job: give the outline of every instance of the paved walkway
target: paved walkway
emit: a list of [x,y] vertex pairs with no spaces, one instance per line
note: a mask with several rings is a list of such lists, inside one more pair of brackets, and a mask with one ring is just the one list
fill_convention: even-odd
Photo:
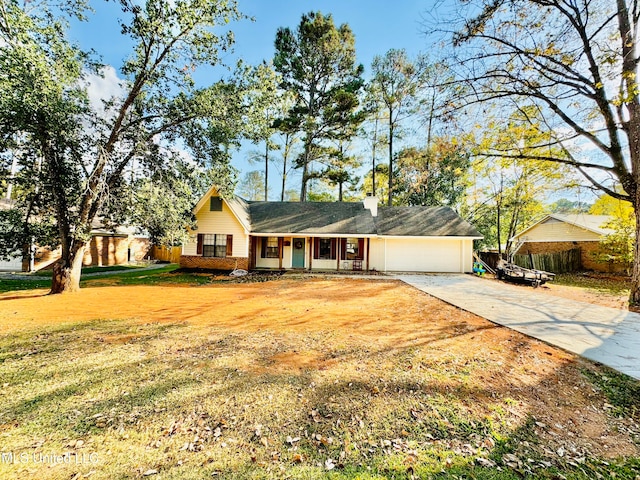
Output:
[[499,281],[460,274],[424,275],[394,275],[394,277],[427,293],[465,310],[472,312],[491,321],[604,364],[640,380],[640,314],[557,297],[537,291],[531,287],[510,285]]

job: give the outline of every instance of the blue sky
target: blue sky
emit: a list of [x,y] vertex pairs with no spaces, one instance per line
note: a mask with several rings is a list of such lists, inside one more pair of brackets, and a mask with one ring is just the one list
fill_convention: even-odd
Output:
[[[391,48],[404,48],[412,54],[425,50],[428,42],[421,30],[421,19],[431,2],[423,0],[401,0],[397,2],[385,0],[239,0],[239,7],[242,13],[254,17],[255,21],[243,21],[231,26],[236,38],[235,53],[253,65],[273,56],[273,44],[278,27],[296,27],[302,14],[312,11],[320,11],[325,14],[331,13],[336,24],[348,23],[355,34],[358,60],[367,70],[374,56],[383,54]],[[103,61],[118,69],[131,48],[126,38],[120,35],[117,19],[123,16],[116,2],[93,1],[91,5],[95,12],[89,16],[89,21],[72,25],[71,38],[85,48],[92,48],[101,55]]]
[[[275,34],[279,27],[289,27],[293,29],[298,25],[302,14],[312,11],[320,11],[324,14],[332,14],[337,25],[348,23],[355,35],[358,61],[365,66],[365,78],[369,75],[371,62],[376,55],[382,55],[392,48],[405,48],[412,57],[419,52],[428,53],[429,42],[422,31],[422,18],[433,3],[428,0],[402,0],[396,2],[382,0],[239,0],[239,8],[242,13],[254,18],[254,21],[245,20],[231,25],[236,41],[233,54],[223,59],[229,65],[234,65],[238,56],[251,65],[273,58]],[[106,75],[104,80],[99,80],[95,86],[107,97],[115,93],[117,80],[114,74],[118,72],[124,60],[132,50],[132,44],[120,32],[117,19],[124,17],[117,2],[94,1],[90,3],[94,11],[87,22],[75,22],[71,24],[70,38],[84,49],[93,49],[104,63],[113,66],[115,70]],[[241,176],[249,170],[261,169],[261,165],[250,165],[247,160],[250,150],[257,150],[256,146],[245,144],[242,149],[233,155],[233,165],[241,171]],[[273,166],[270,180],[271,196],[279,196],[280,190]],[[218,80],[207,70],[194,78],[210,82]]]

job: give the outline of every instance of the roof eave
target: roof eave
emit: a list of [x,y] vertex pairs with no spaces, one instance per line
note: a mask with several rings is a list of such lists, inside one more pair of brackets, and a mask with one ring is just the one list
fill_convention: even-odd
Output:
[[250,235],[258,237],[320,237],[327,238],[325,237],[340,238],[351,238],[355,237],[360,238],[375,238],[379,236],[375,234],[351,233],[338,233],[316,232],[249,232]]
[[471,240],[479,240],[484,238],[484,236],[471,236],[463,235],[465,236],[451,235],[426,235],[422,236],[416,235],[389,235],[382,234],[378,235],[379,238],[406,239],[448,239]]

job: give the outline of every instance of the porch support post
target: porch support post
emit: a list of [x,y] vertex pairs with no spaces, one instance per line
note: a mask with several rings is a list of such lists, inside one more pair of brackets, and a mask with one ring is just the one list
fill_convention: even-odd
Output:
[[253,236],[249,235],[249,247],[248,258],[249,256],[248,265],[248,269],[251,270],[255,268],[255,241]]
[[369,272],[370,268],[369,269],[370,257],[370,239],[371,238],[367,237],[366,242],[366,271]]
[[337,271],[340,271],[341,251],[342,238],[337,238],[336,241],[336,246],[337,250],[336,254],[337,264]]
[[279,269],[282,270],[283,266],[283,250],[284,240],[282,237],[278,237],[278,249],[279,265]]
[[309,250],[309,263],[308,261],[309,269],[310,272],[312,269],[313,252],[314,252],[315,245],[314,243],[315,239],[314,237],[310,237],[308,238]]

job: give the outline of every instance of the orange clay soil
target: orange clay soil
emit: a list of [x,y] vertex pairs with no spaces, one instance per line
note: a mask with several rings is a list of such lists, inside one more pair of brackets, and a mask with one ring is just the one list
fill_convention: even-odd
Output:
[[[327,343],[350,345],[354,348],[401,352],[420,352],[421,363],[405,367],[429,373],[445,392],[462,388],[477,396],[471,404],[482,405],[495,396],[515,399],[512,409],[515,416],[532,415],[537,422],[534,427],[545,448],[584,451],[600,456],[640,455],[640,448],[632,439],[637,433],[637,418],[617,418],[609,413],[607,400],[580,371],[585,368],[597,376],[607,374],[605,370],[569,353],[494,324],[467,312],[458,309],[397,281],[335,278],[317,278],[305,279],[283,278],[278,280],[258,283],[220,284],[198,287],[170,286],[116,286],[82,289],[79,293],[48,296],[45,291],[11,292],[0,295],[0,335],[59,324],[105,319],[133,319],[142,323],[157,322],[186,323],[209,331],[250,333],[261,332],[300,337],[311,334],[326,334]],[[311,348],[297,348],[291,351],[279,352],[266,362],[273,369],[336,369],[336,360]],[[131,339],[115,336],[102,339],[106,344],[126,342]],[[473,374],[456,373],[472,368]],[[247,365],[253,370],[265,367]]]

